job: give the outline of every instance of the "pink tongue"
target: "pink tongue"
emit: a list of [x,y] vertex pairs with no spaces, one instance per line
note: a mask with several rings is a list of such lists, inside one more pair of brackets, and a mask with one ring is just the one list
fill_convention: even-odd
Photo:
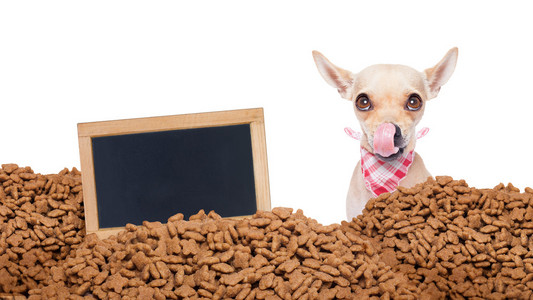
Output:
[[374,134],[373,143],[374,152],[384,157],[387,157],[398,152],[399,148],[394,146],[394,137],[396,130],[394,125],[390,123],[384,123],[379,126]]

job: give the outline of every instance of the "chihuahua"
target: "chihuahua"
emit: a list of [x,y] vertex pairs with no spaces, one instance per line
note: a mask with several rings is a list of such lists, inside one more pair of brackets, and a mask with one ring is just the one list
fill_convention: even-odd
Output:
[[[402,65],[381,64],[368,67],[356,74],[336,66],[318,51],[313,51],[313,57],[319,72],[327,83],[337,89],[342,98],[352,101],[355,114],[361,126],[362,132],[357,138],[361,141],[361,159],[356,166],[351,179],[346,202],[346,213],[348,221],[362,213],[369,199],[376,197],[385,192],[393,192],[398,186],[411,187],[428,179],[431,175],[427,170],[421,157],[414,151],[416,140],[415,127],[422,118],[426,101],[436,97],[441,88],[450,78],[455,68],[459,50],[453,47],[436,66],[420,72],[410,67]],[[347,131],[350,135],[354,136],[354,132]]]

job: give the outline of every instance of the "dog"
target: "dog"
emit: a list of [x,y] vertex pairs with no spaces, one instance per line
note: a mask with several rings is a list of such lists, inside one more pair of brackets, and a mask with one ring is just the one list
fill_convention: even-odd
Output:
[[405,65],[381,64],[369,66],[356,74],[336,66],[317,50],[312,52],[314,60],[320,74],[328,84],[337,89],[341,97],[352,102],[355,114],[361,126],[362,132],[360,136],[361,150],[361,159],[356,166],[351,179],[346,202],[346,213],[348,221],[361,214],[370,198],[374,198],[385,192],[393,192],[399,186],[408,188],[427,180],[431,175],[426,168],[422,159],[414,150],[416,142],[415,128],[423,116],[426,102],[437,96],[442,86],[448,81],[455,69],[459,50],[453,47],[436,65],[421,72]]

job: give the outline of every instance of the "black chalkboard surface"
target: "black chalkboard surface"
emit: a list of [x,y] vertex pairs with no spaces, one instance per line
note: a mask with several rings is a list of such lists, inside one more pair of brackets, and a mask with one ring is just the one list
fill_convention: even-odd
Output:
[[133,134],[92,138],[99,223],[101,227],[120,227],[127,223],[141,225],[143,220],[152,221],[165,220],[177,213],[183,213],[186,218],[197,213],[200,207],[207,212],[214,210],[223,217],[250,215],[256,213],[255,193],[250,128],[249,124],[239,125]]
[[253,214],[258,210],[270,210],[270,199],[264,125],[263,108],[252,109],[108,121],[78,124],[86,229],[87,233],[95,233],[102,238],[118,233],[128,223],[139,225],[144,221],[158,221],[165,223],[170,216],[181,213],[187,218],[202,209],[207,213],[212,210],[223,217],[245,217]]

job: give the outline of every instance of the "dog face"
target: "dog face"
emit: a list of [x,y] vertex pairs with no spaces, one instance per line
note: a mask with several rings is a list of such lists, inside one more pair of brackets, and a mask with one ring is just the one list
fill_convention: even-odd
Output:
[[[409,152],[415,145],[415,127],[423,116],[425,107],[424,103],[428,98],[423,77],[421,73],[409,67],[400,65],[375,65],[362,70],[358,75],[358,80],[354,81],[352,101],[355,114],[361,125],[365,138],[362,139],[362,146],[379,156],[384,160],[394,159],[405,151]],[[394,125],[394,146],[399,148],[399,152],[386,156],[374,150],[374,137],[378,127],[386,122]]]
[[438,64],[431,68],[421,72],[407,66],[382,64],[370,66],[355,74],[335,66],[321,54],[315,51],[312,53],[320,73],[327,83],[335,87],[343,98],[352,101],[355,114],[361,125],[363,135],[360,145],[383,160],[392,160],[405,153],[414,149],[416,141],[415,134],[415,128],[423,115],[426,101],[436,97],[442,85],[446,83],[453,72],[457,59],[457,48],[452,48]]

